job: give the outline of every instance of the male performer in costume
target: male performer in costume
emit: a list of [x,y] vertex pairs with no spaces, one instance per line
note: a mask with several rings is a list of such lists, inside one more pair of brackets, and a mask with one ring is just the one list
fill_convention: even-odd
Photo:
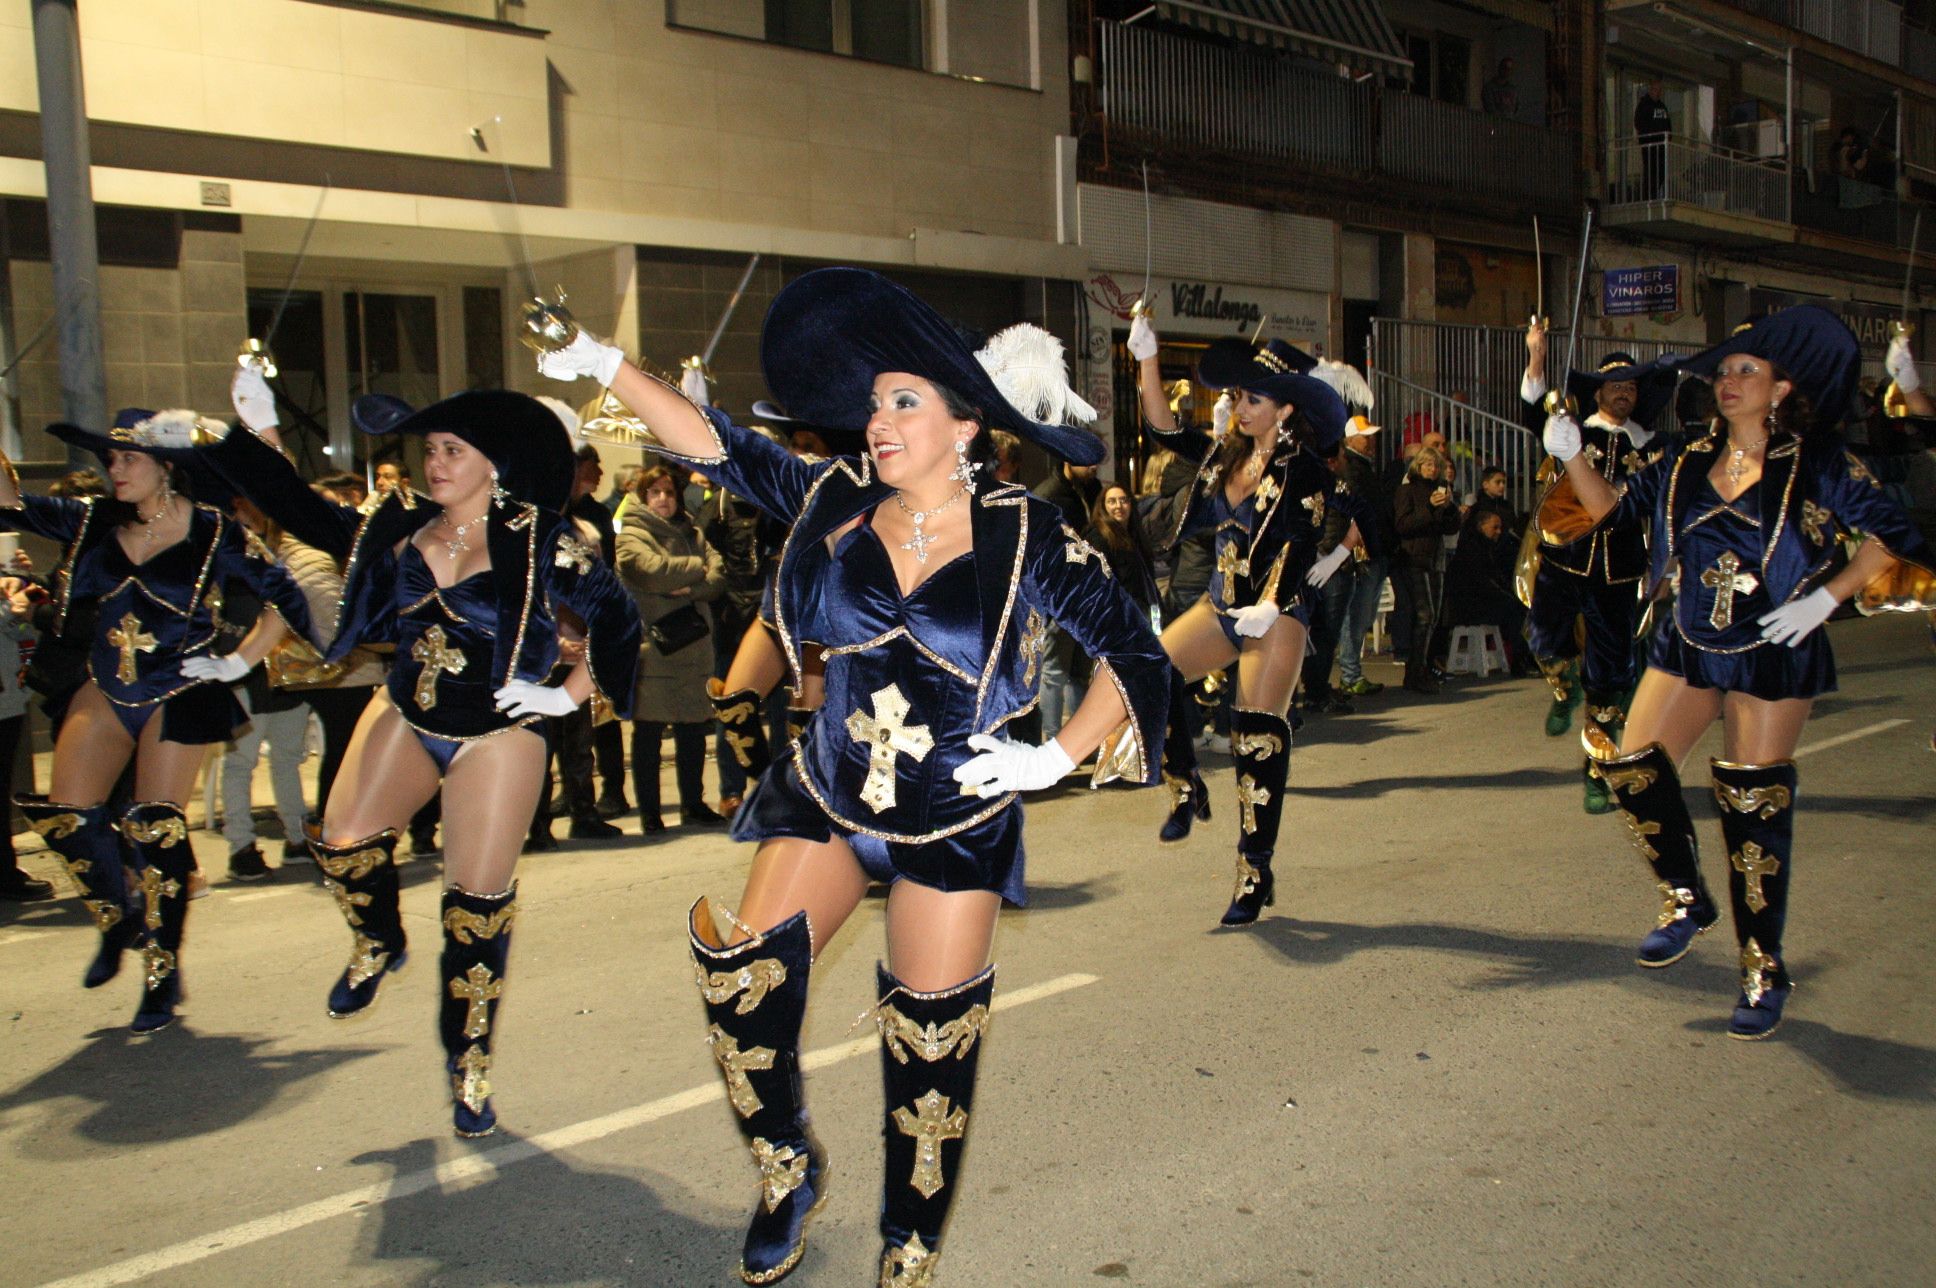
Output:
[[[1637,528],[1614,532],[1598,531],[1565,546],[1543,546],[1526,628],[1527,638],[1555,696],[1544,726],[1550,737],[1567,733],[1583,679],[1587,715],[1617,740],[1629,697],[1637,681],[1635,633],[1640,617],[1639,593],[1648,558],[1644,532]],[[1659,363],[1637,364],[1630,355],[1615,352],[1590,371],[1568,371],[1567,391],[1582,406],[1595,408],[1582,423],[1583,454],[1602,476],[1617,485],[1659,456],[1666,444],[1651,426],[1673,395],[1677,374]],[[1520,393],[1534,421],[1543,422],[1547,337],[1544,324],[1536,319],[1527,329],[1528,362]],[[1606,813],[1613,808],[1603,781],[1585,772],[1584,809],[1591,814]],[[1585,652],[1583,660],[1575,623],[1584,618]]]

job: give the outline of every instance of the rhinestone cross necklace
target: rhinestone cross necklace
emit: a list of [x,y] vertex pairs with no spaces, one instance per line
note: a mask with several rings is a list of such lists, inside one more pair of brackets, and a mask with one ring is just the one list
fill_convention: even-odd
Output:
[[1724,471],[1732,484],[1738,484],[1751,468],[1746,459],[1747,454],[1760,447],[1768,441],[1767,436],[1747,446],[1731,446],[1731,458]]
[[484,521],[488,517],[489,509],[464,524],[453,524],[447,513],[442,517],[442,526],[453,535],[445,539],[448,557],[454,564],[461,553],[467,552],[470,548],[465,538],[468,531]]
[[913,527],[913,534],[909,541],[900,543],[900,548],[913,551],[918,563],[924,565],[928,556],[926,548],[938,539],[924,534],[923,527],[926,520],[944,511],[966,494],[966,487],[961,487],[939,505],[924,511],[917,511],[908,506],[898,490],[894,494],[895,502],[902,512],[910,517]]

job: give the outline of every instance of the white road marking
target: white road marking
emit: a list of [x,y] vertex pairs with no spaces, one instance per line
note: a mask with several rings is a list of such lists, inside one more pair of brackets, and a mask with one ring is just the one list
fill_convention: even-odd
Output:
[[227,896],[227,902],[241,904],[301,892],[308,887],[295,887],[291,886],[276,889],[233,894]]
[[[47,1283],[42,1288],[105,1288],[129,1283],[355,1211],[498,1171],[520,1162],[559,1152],[722,1099],[723,1087],[716,1081],[705,1085],[479,1153],[460,1156],[440,1164],[252,1220],[96,1269]],[[1100,981],[1096,975],[1073,973],[995,997],[992,1009],[998,1012]],[[879,1038],[872,1035],[806,1053],[801,1063],[806,1070],[821,1069],[875,1048]]]
[[1886,720],[1848,733],[1835,736],[1799,747],[1792,754],[1792,759],[1837,747],[1909,723],[1905,717]]

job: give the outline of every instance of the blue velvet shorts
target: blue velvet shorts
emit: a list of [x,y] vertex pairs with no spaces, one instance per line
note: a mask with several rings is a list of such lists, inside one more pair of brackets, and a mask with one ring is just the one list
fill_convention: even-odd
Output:
[[1780,644],[1763,644],[1740,653],[1712,653],[1689,645],[1670,620],[1654,630],[1647,661],[1651,667],[1683,678],[1691,687],[1743,693],[1766,700],[1811,698],[1837,690],[1837,680],[1832,650],[1824,628],[1816,628],[1794,649]]
[[801,783],[795,752],[777,759],[748,793],[733,821],[731,834],[736,841],[758,842],[774,837],[794,837],[823,843],[838,835],[850,846],[870,880],[891,884],[901,878],[944,891],[991,890],[1016,907],[1026,905],[1021,807],[1018,802],[960,833],[924,842],[893,841],[845,828],[830,817]]
[[248,716],[228,685],[209,682],[193,684],[169,697],[155,702],[128,704],[109,699],[110,707],[131,738],[138,741],[145,726],[159,712],[162,718],[161,735],[162,740],[189,745],[202,745],[228,741],[249,722]]

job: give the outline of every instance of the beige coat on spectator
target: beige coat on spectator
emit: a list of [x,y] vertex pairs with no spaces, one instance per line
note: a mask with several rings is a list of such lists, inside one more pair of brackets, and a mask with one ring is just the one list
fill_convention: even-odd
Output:
[[[627,507],[616,544],[617,573],[632,594],[645,626],[678,608],[716,600],[726,588],[722,558],[708,546],[688,517],[663,520],[638,503]],[[711,720],[713,713],[705,686],[712,673],[713,649],[710,638],[701,638],[668,657],[648,640],[641,647],[633,719],[671,723],[693,723]]]

